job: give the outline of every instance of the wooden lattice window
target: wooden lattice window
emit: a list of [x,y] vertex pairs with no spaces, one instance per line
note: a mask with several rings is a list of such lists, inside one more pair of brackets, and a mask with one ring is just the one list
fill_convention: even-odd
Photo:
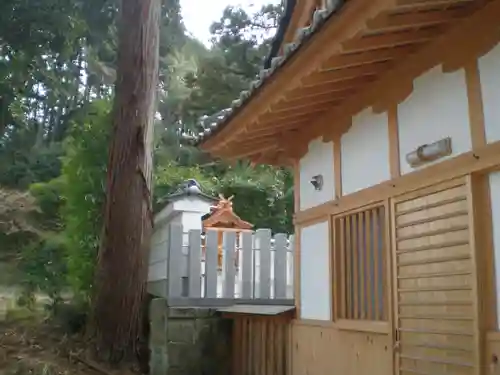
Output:
[[336,316],[339,319],[381,321],[387,321],[387,295],[386,280],[387,268],[386,229],[385,206],[381,205],[361,211],[334,217],[335,249],[335,273],[334,280],[336,296]]

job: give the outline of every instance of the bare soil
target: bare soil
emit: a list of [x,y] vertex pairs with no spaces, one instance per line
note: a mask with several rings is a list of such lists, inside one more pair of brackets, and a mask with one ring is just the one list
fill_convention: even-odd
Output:
[[0,375],[80,375],[137,375],[133,371],[126,369],[113,369],[93,361],[85,353],[85,344],[80,336],[72,337],[65,335],[59,327],[42,319],[31,316],[8,318],[0,324]]

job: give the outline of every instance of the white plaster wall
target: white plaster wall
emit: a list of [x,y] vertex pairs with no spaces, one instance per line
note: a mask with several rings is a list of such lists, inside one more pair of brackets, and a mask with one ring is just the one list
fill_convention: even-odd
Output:
[[490,51],[478,60],[482,91],[484,116],[485,116],[485,133],[487,142],[489,143],[500,140],[500,107],[499,103],[500,99],[500,42]]
[[207,199],[194,195],[188,196],[178,199],[173,202],[173,210],[181,212],[196,212],[204,214],[210,212],[210,206],[214,204]]
[[[194,229],[201,229],[202,225],[201,221],[201,217],[210,211],[211,203],[206,199],[195,196],[186,196],[169,203],[166,207],[157,214],[154,219],[155,226],[152,237],[149,259],[148,281],[164,280],[167,276],[168,250],[168,224],[178,224],[182,225],[184,233],[183,240],[184,244],[183,251],[187,256],[188,235],[188,231]],[[180,266],[183,274],[187,275],[187,258],[186,256]]]
[[497,312],[499,328],[500,328],[500,172],[492,172],[489,176],[492,216],[493,236],[494,256],[495,272],[496,282],[497,304]]
[[[300,160],[300,209],[304,210],[335,199],[334,168],[334,151],[332,142],[323,142],[321,138],[317,138],[309,143],[307,154]],[[323,175],[323,189],[318,191],[314,189],[310,182],[312,177],[319,174]]]
[[331,282],[329,262],[329,240],[328,221],[301,228],[300,241],[300,314],[302,319],[327,320],[331,319],[331,291],[330,286]]
[[390,179],[389,150],[388,118],[386,113],[378,114],[374,114],[370,107],[353,117],[352,125],[348,132],[342,135],[341,140],[341,163],[342,185],[342,193],[345,195],[373,186]]
[[204,214],[208,213],[208,211],[206,212],[183,212],[179,215],[181,215],[181,224],[182,222],[184,232],[195,229],[200,230],[202,229],[202,222],[201,218]]
[[412,168],[406,161],[406,155],[422,145],[431,143],[447,137],[452,137],[452,154],[449,158],[471,150],[471,142],[465,74],[464,69],[449,73],[443,73],[441,67],[437,66],[419,77],[414,82],[414,89],[411,95],[403,102],[398,105],[398,112],[400,159],[401,174],[405,174],[417,169],[445,160],[445,158],[438,159],[432,163],[427,163],[417,168]]
[[165,279],[167,275],[168,240],[168,226],[163,222],[160,224],[155,226],[152,236],[149,258],[148,281],[153,281]]

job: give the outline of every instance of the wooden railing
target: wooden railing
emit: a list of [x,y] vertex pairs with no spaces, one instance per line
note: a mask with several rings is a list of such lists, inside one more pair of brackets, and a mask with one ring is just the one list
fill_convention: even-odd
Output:
[[[192,230],[184,232],[182,226],[177,224],[170,224],[156,230],[152,242],[149,265],[148,286],[149,293],[167,298],[171,306],[219,306],[250,303],[255,304],[293,304],[293,237],[285,234],[276,234],[273,238],[269,229],[260,229],[255,232],[243,232],[227,231],[223,233],[222,245],[219,239],[220,230],[209,230],[203,235],[200,230]],[[219,250],[222,246],[222,268],[219,263]]]

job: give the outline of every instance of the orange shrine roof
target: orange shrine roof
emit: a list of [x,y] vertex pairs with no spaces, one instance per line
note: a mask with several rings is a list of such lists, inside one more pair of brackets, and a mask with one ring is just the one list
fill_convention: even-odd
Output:
[[233,210],[232,200],[234,196],[232,196],[227,199],[220,195],[220,199],[216,206],[212,206],[210,213],[202,217],[202,222],[203,228],[232,228],[244,230],[250,230],[253,228],[253,224],[250,223],[241,219]]

